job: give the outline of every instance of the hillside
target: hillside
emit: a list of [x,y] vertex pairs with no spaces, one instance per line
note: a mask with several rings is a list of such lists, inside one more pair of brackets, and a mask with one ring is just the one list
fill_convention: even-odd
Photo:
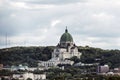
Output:
[[51,54],[54,47],[50,46],[52,47],[14,47],[5,49],[1,49],[0,52],[0,60],[1,58],[0,63],[1,63],[5,65],[5,66],[10,65],[16,65],[21,64],[21,63],[26,65],[27,64],[30,66],[37,66],[37,61],[40,60],[44,60],[45,61],[51,58]]
[[[4,64],[5,66],[9,65],[8,66],[21,64],[26,65],[33,66],[37,66],[37,61],[39,60],[43,60],[45,61],[50,59],[51,58],[51,54],[53,50],[56,47],[52,46],[48,46],[46,47],[15,47],[4,49],[0,49],[0,63]],[[80,61],[84,63],[92,63],[99,62],[101,64],[107,64],[111,66],[112,68],[115,67],[119,67],[120,65],[120,50],[104,50],[99,48],[95,48],[86,46],[86,47],[79,46],[79,48],[78,46],[80,52],[82,52],[82,54],[81,59],[76,59],[72,58],[72,60],[76,61],[74,62],[78,62]]]

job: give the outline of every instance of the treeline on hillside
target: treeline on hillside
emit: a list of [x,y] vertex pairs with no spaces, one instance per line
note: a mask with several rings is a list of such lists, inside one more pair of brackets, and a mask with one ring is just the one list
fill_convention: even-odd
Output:
[[14,47],[5,49],[1,49],[0,52],[0,63],[1,63],[6,66],[8,65],[12,66],[10,65],[16,65],[20,64],[32,66],[37,66],[38,59],[39,60],[41,60],[46,61],[50,59],[51,58],[51,54],[54,47],[52,46],[48,47]]
[[[11,65],[26,64],[24,65],[28,64],[30,66],[37,66],[37,62],[40,60],[46,61],[50,59],[51,57],[52,52],[55,47],[53,46],[48,46],[46,47],[15,47],[4,49],[0,49],[0,63],[4,64],[5,66],[10,65],[11,67]],[[99,48],[87,47],[89,46],[83,47],[79,46],[78,49],[79,47],[79,52],[83,52],[82,53],[81,59],[77,59],[76,57],[71,58],[71,60],[75,61],[76,63],[80,61],[84,63],[93,63],[100,62],[98,63],[105,65],[103,64],[107,64],[113,68],[114,67],[119,67],[120,65],[120,50],[104,50]]]
[[111,68],[120,67],[120,50],[104,50],[99,48],[87,47],[89,46],[85,47],[79,47],[79,51],[82,52],[81,61],[81,62],[86,63],[100,63],[100,65],[108,64]]

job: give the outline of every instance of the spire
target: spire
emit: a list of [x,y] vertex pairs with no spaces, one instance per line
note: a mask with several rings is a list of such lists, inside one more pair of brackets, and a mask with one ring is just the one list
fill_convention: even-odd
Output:
[[67,27],[66,25],[65,33],[67,33],[68,32]]

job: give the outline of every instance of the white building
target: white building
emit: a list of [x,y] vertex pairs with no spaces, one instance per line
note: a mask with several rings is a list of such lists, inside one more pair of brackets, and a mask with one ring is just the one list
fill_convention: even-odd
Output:
[[34,80],[45,80],[46,79],[46,75],[44,74],[34,74]]
[[11,71],[22,70],[28,70],[28,66],[24,66],[21,64],[18,66],[11,66]]
[[75,62],[68,60],[66,60],[74,56],[78,56],[76,57],[80,58],[81,54],[82,53],[78,52],[78,48],[77,47],[73,41],[73,39],[70,33],[69,34],[67,29],[66,27],[65,34],[64,32],[60,39],[60,41],[54,50],[52,54],[52,58],[50,60],[46,61],[41,61],[37,64],[40,66],[43,66],[48,67],[57,66],[59,64],[69,64],[71,65]]
[[16,79],[23,80],[27,80],[29,78],[33,80],[45,80],[46,78],[46,74],[35,74],[26,72],[24,73],[13,74],[13,78]]
[[98,72],[101,73],[105,73],[109,72],[109,66],[108,65],[104,65],[102,66],[98,66]]

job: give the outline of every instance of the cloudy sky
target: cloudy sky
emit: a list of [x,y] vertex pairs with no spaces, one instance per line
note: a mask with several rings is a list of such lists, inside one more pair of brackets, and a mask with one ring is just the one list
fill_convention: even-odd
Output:
[[50,45],[56,46],[59,41],[60,37],[64,32],[64,31],[67,25],[68,26],[69,34],[70,32],[73,37],[74,41],[78,46],[87,46],[85,45],[106,49],[120,49],[120,0],[0,0],[0,48],[5,48],[6,46],[6,34],[7,36],[7,47],[16,46],[52,46]]

